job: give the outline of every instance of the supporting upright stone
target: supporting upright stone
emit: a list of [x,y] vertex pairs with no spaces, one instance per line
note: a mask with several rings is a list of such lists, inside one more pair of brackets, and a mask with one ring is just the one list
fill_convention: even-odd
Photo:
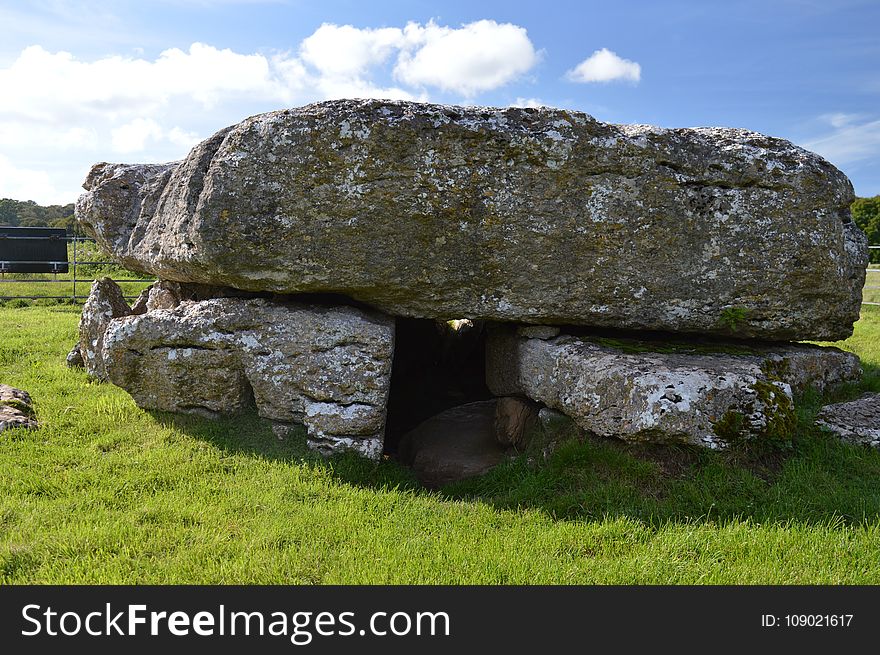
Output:
[[563,335],[550,339],[522,337],[513,328],[490,331],[487,346],[487,383],[495,395],[522,394],[571,416],[581,428],[601,436],[615,437],[630,441],[677,442],[719,448],[741,439],[789,437],[795,421],[793,395],[812,387],[819,389],[859,378],[861,371],[857,356],[837,349],[803,345],[760,345],[672,342],[651,343],[634,340],[583,337]]
[[104,381],[107,376],[102,357],[104,335],[108,325],[112,319],[130,315],[131,309],[125,299],[121,288],[108,277],[93,281],[89,296],[84,305],[79,325],[79,347],[85,369],[90,375]]
[[253,400],[260,415],[282,426],[297,423],[306,425],[310,447],[325,453],[351,449],[377,459],[383,450],[385,417],[394,345],[394,320],[383,315],[345,306],[330,307],[277,302],[261,299],[219,298],[184,302],[170,309],[157,309],[140,316],[130,316],[111,322],[104,338],[103,362],[112,382],[128,391],[141,408],[215,416],[239,412]]

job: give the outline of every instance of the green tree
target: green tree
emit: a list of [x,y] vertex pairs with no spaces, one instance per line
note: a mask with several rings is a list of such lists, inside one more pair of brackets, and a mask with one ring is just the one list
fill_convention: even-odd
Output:
[[[854,202],[851,207],[852,216],[855,223],[866,233],[870,245],[880,245],[880,194],[871,198],[857,198]],[[870,258],[871,263],[880,263],[880,250],[872,248]]]
[[71,230],[74,223],[74,204],[42,206],[32,201],[19,201],[11,199],[0,199],[0,225],[31,227],[63,227]]

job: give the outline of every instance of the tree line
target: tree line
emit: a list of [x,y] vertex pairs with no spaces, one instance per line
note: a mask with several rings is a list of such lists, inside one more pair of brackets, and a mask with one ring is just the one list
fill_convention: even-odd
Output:
[[[42,206],[32,201],[20,201],[9,199],[0,199],[0,225],[30,227],[44,226],[53,227],[61,227],[71,230],[74,224],[74,204]],[[880,195],[869,198],[857,198],[851,207],[853,220],[867,235],[871,245],[880,245]],[[880,250],[871,250],[871,263],[880,263]]]
[[75,222],[74,215],[74,204],[42,206],[33,201],[21,201],[5,198],[0,200],[0,226],[41,227],[59,227],[71,230]]

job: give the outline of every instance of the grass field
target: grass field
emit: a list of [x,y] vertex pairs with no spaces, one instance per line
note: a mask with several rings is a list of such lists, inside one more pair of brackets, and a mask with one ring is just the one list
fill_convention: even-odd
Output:
[[[65,368],[64,357],[75,338],[78,307],[0,308],[0,381],[31,391],[42,429],[0,432],[0,583],[727,583],[731,584],[880,583],[880,452],[840,444],[811,425],[821,398],[802,398],[798,436],[789,448],[756,448],[723,453],[699,452],[684,448],[638,448],[600,439],[567,444],[543,464],[517,459],[483,477],[435,492],[421,490],[406,470],[391,462],[373,463],[348,455],[325,461],[307,452],[302,437],[279,442],[255,414],[218,422],[143,412],[122,389],[90,382],[84,373]],[[864,382],[839,392],[837,398],[850,398],[867,389],[880,391],[880,308],[865,307],[854,337],[838,345],[860,354],[866,370]]]
[[[68,273],[54,275],[50,273],[10,274],[0,275],[0,306],[9,305],[16,307],[35,305],[50,306],[60,304],[74,304],[74,295],[80,297],[80,303],[88,296],[91,280],[98,277],[108,276],[118,280],[125,296],[131,298],[135,297],[151,283],[136,281],[146,278],[112,264],[92,264],[87,262],[107,262],[109,257],[92,242],[79,242],[75,259],[80,263],[77,269],[77,279],[86,281],[77,282],[74,294],[73,269],[72,264]],[[13,296],[39,296],[39,299],[25,299],[1,300]],[[68,243],[68,261],[74,261],[73,245]]]
[[863,301],[868,302],[880,303],[880,265],[874,264],[869,266],[869,271],[866,276],[865,288],[863,290]]

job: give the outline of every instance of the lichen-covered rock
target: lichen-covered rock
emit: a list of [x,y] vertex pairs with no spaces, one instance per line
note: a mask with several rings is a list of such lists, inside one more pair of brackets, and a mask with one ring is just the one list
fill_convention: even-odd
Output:
[[120,287],[108,277],[93,281],[89,296],[84,305],[79,324],[80,350],[85,369],[91,375],[101,380],[107,377],[102,358],[103,340],[106,329],[112,319],[130,315],[131,311]]
[[131,307],[131,315],[140,315],[145,313],[149,310],[147,305],[152,287],[148,287],[140,292]]
[[126,267],[173,280],[283,293],[341,293],[396,315],[444,319],[460,317],[540,324],[571,324],[716,334],[773,339],[839,339],[850,335],[858,313],[867,259],[866,238],[849,219],[854,190],[845,176],[825,160],[786,141],[739,129],[705,128],[675,129],[602,123],[582,113],[556,109],[458,107],[400,102],[341,100],[255,116],[222,131],[195,147],[183,162],[165,165],[96,165],[77,204],[77,220]]
[[868,393],[857,399],[852,401],[827,405],[822,408],[817,417],[817,424],[833,432],[844,442],[880,448],[880,393]]
[[394,319],[350,307],[330,307],[277,302],[261,299],[221,298],[202,301],[185,301],[170,309],[157,309],[140,316],[131,316],[112,321],[104,337],[103,361],[111,382],[127,390],[140,407],[175,412],[193,412],[211,416],[238,412],[253,399],[260,415],[281,425],[299,422],[307,427],[310,446],[325,453],[350,448],[375,459],[381,455],[394,340]]
[[34,414],[33,404],[30,395],[25,391],[0,383],[0,432],[9,429],[16,428],[33,429],[39,427]]
[[490,331],[487,344],[487,383],[495,395],[523,394],[572,417],[580,427],[600,436],[615,437],[630,441],[677,442],[719,448],[738,440],[752,438],[788,438],[795,422],[793,396],[811,386],[822,389],[829,385],[859,378],[861,371],[857,356],[832,348],[778,344],[768,346],[736,344],[649,343],[635,340],[562,335],[552,339],[523,338],[510,328]]

